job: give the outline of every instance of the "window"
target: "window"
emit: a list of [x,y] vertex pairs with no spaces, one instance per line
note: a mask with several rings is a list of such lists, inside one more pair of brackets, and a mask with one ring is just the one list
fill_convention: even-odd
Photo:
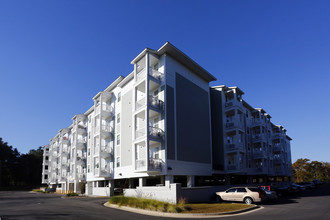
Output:
[[237,192],[243,193],[247,192],[245,188],[239,188],[238,187]]
[[88,156],[90,156],[90,148],[88,148]]
[[120,157],[117,157],[116,160],[116,167],[120,167]]
[[120,113],[118,113],[117,116],[117,123],[120,123]]
[[118,96],[117,102],[120,102],[121,100],[121,91],[120,93],[119,91]]
[[157,62],[154,66],[153,64],[153,69],[157,70],[158,72],[158,67],[159,69],[158,64]]
[[121,144],[120,143],[120,135],[117,135],[117,145]]
[[45,170],[48,170],[48,165],[45,165]]
[[87,171],[89,174],[90,170],[90,165],[88,165]]
[[236,188],[234,188],[227,190],[226,193],[232,193],[236,192]]

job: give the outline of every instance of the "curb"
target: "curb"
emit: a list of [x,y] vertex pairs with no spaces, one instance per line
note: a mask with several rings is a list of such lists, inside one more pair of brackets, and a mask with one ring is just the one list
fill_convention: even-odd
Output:
[[264,207],[256,205],[253,207],[248,208],[236,211],[229,212],[209,213],[199,213],[189,214],[181,213],[183,214],[177,213],[169,213],[154,211],[135,208],[125,206],[121,206],[112,204],[110,204],[108,202],[104,203],[104,206],[130,212],[146,215],[162,217],[187,218],[214,218],[224,216],[245,214],[253,211],[257,211],[260,207],[261,209]]

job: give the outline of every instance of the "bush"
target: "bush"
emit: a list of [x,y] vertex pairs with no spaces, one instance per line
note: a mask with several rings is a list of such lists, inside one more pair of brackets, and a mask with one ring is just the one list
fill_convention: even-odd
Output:
[[141,198],[130,197],[120,196],[114,196],[109,199],[109,203],[111,204],[115,204],[121,206],[129,206],[129,207],[145,209],[157,211],[168,212],[178,213],[183,211],[184,207],[183,208],[183,204],[171,204],[167,202],[162,202],[157,200]]
[[66,196],[71,197],[75,196],[79,196],[79,194],[72,192],[71,193],[67,193]]

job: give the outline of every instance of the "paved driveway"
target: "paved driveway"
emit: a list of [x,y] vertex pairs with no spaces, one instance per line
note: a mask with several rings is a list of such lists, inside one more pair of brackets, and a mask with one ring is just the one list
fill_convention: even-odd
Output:
[[[105,207],[103,205],[107,200],[107,198],[63,198],[59,195],[53,194],[40,194],[28,192],[0,192],[0,216],[1,220],[12,219],[77,219],[81,220],[86,219],[125,219],[129,220],[150,219],[161,219],[158,217],[146,216]],[[228,217],[219,217],[219,219],[249,219],[253,220],[260,219],[274,219],[278,220],[293,219],[319,219],[330,220],[330,185],[324,185],[317,189],[313,190],[309,190],[293,197],[288,197],[277,200],[276,202],[263,204],[263,209],[250,213]]]

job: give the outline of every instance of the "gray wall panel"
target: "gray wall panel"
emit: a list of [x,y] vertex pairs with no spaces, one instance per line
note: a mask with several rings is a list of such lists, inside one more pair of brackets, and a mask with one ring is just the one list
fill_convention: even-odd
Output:
[[184,77],[177,73],[176,76],[176,101],[177,135],[177,160],[204,163],[211,163],[210,123],[209,104],[209,99],[208,92],[204,90]]
[[210,89],[211,104],[212,132],[212,143],[213,169],[220,170],[224,170],[224,157],[223,138],[223,121],[222,114],[223,116],[222,107],[222,96],[220,91],[214,89]]
[[167,124],[167,142],[166,140],[167,146],[167,158],[170,159],[175,159],[175,130],[174,111],[174,88],[170,87],[171,86],[166,86],[166,108],[167,116],[166,114]]
[[122,98],[121,121],[121,166],[127,166],[132,165],[132,90],[123,95]]

